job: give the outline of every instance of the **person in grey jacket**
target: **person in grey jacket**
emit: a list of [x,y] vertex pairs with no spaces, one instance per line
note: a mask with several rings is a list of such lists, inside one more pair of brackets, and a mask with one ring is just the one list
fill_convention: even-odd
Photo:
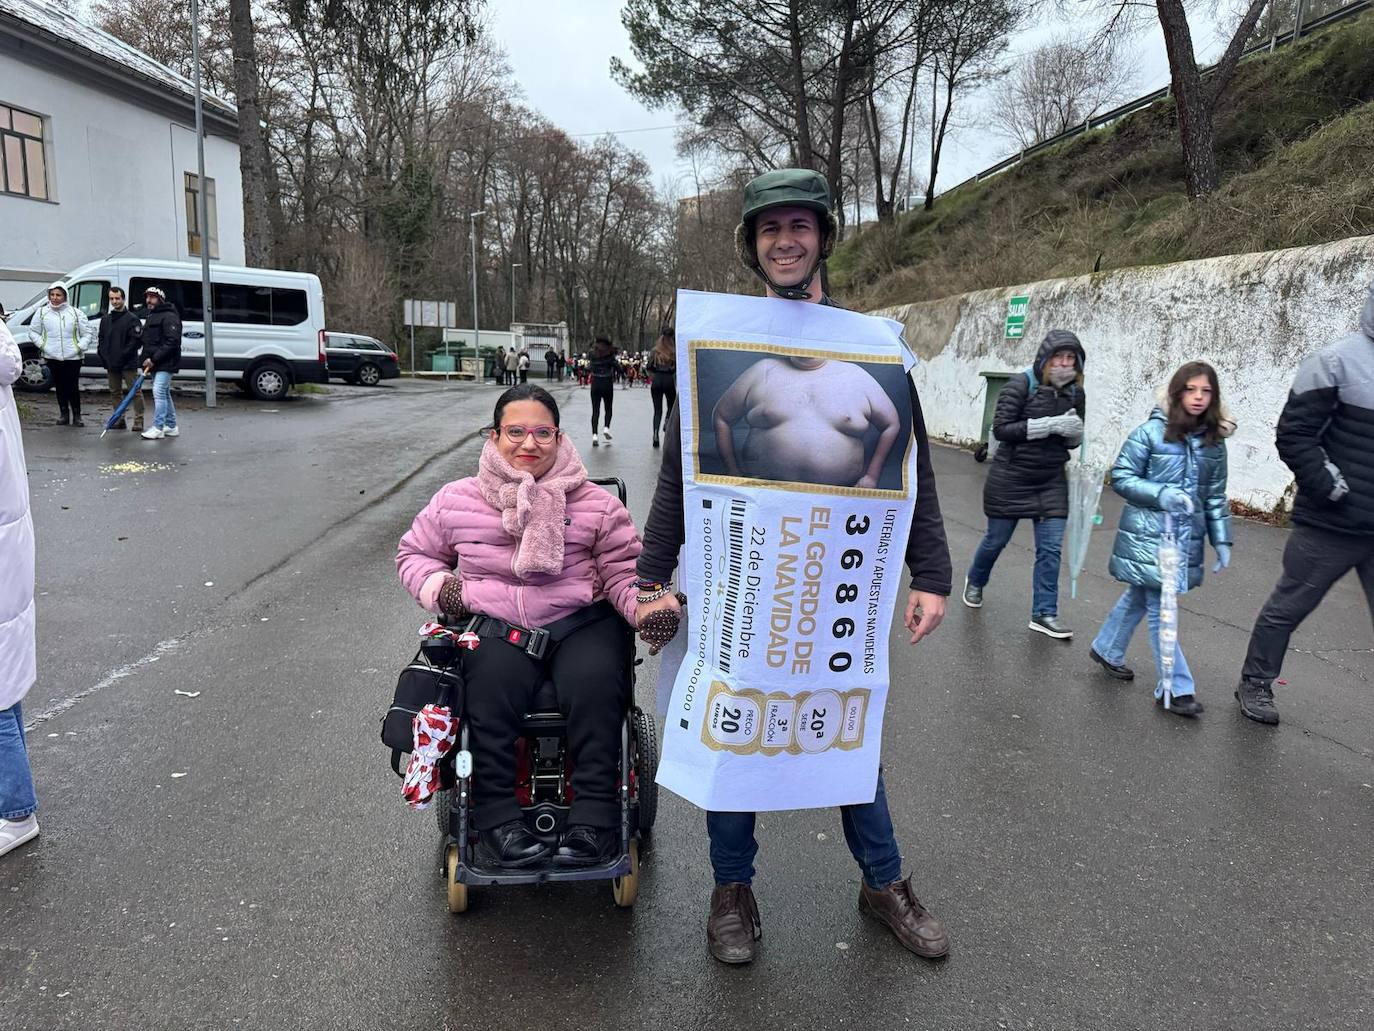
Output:
[[[1219,572],[1229,566],[1231,551],[1231,517],[1226,492],[1228,466],[1225,440],[1236,427],[1223,411],[1215,369],[1203,362],[1188,362],[1174,373],[1160,407],[1126,439],[1111,473],[1112,488],[1128,502],[1122,515],[1110,562],[1110,573],[1128,586],[1091,645],[1090,657],[1115,679],[1132,680],[1135,673],[1124,665],[1125,652],[1142,617],[1148,619],[1152,649],[1158,666],[1161,577],[1158,554],[1167,514],[1173,517],[1186,564],[1185,582],[1178,585],[1180,592],[1197,587],[1203,580],[1204,542],[1210,539],[1218,557],[1212,572]],[[1169,713],[1194,718],[1204,710],[1196,698],[1195,684],[1180,646],[1176,646]],[[1163,685],[1155,685],[1156,703],[1165,704]]]
[[1242,713],[1254,721],[1270,725],[1280,722],[1272,691],[1292,634],[1327,594],[1333,584],[1353,568],[1357,571],[1372,617],[1374,613],[1374,412],[1374,287],[1372,283],[1356,331],[1305,359],[1300,366],[1277,426],[1276,443],[1281,458],[1295,474],[1298,490],[1292,517],[1294,525],[1283,556],[1281,578],[1255,621],[1236,696]]

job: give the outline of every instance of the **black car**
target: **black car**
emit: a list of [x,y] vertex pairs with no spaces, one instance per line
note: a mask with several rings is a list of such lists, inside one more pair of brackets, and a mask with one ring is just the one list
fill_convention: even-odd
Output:
[[354,334],[326,332],[326,352],[329,377],[369,386],[376,386],[382,379],[397,378],[400,374],[397,354],[375,338]]

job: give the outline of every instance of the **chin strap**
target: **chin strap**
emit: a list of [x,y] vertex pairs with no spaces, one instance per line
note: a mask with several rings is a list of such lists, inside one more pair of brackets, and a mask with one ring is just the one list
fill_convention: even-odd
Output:
[[809,287],[819,271],[821,262],[817,261],[811,271],[801,283],[792,287],[781,286],[772,281],[757,263],[752,266],[752,270],[759,279],[765,283],[768,288],[780,298],[791,300],[810,300]]

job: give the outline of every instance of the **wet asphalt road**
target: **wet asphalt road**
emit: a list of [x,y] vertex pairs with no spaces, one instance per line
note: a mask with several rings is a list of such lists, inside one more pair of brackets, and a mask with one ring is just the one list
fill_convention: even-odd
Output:
[[[702,814],[666,793],[635,910],[616,911],[605,884],[475,891],[467,915],[445,910],[432,814],[406,810],[375,733],[420,618],[392,574],[393,544],[442,482],[472,472],[496,387],[345,388],[273,406],[229,396],[215,413],[182,404],[183,437],[158,443],[39,425],[25,431],[39,549],[40,679],[26,700],[43,836],[0,861],[0,1004],[4,1028],[837,1028],[1368,1028],[1374,1018],[1374,909],[1369,862],[1374,806],[1374,659],[1368,618],[1352,581],[1342,582],[1294,643],[1278,699],[1286,721],[1274,731],[1240,719],[1229,697],[1252,618],[1275,579],[1285,531],[1241,524],[1232,569],[1185,598],[1181,635],[1209,712],[1195,724],[1155,711],[1146,674],[1132,686],[1104,679],[1086,659],[1089,635],[1118,593],[1104,573],[1117,506],[1110,500],[1077,599],[1060,607],[1081,638],[1061,644],[1026,631],[1032,543],[1024,526],[1002,559],[979,613],[953,603],[944,627],[914,651],[898,640],[884,746],[888,788],[907,863],[923,898],[951,927],[953,954],[940,965],[914,959],[856,911],[857,877],[833,810],[762,816],[757,891],[765,928],[760,961],[739,970],[713,964],[702,941],[710,879]],[[647,512],[654,470],[646,390],[618,392],[615,446],[590,449],[586,393],[563,386],[564,420],[594,473],[626,477],[637,521]],[[937,448],[936,463],[956,569],[968,561],[981,530],[981,468],[962,452]],[[1148,671],[1148,646],[1140,634],[1129,659]],[[653,662],[640,677],[641,699],[653,699]]]

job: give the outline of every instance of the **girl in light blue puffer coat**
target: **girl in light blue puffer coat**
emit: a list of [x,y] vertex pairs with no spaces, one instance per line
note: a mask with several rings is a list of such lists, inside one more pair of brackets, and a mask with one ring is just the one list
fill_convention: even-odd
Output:
[[[1128,586],[1091,645],[1090,657],[1116,679],[1131,680],[1135,674],[1124,665],[1125,651],[1140,620],[1147,617],[1155,661],[1159,664],[1159,622],[1161,583],[1158,554],[1167,512],[1171,516],[1186,566],[1186,577],[1180,575],[1179,592],[1196,587],[1203,581],[1204,542],[1211,541],[1217,556],[1213,573],[1229,566],[1231,549],[1230,514],[1226,493],[1227,459],[1225,440],[1236,427],[1223,411],[1215,369],[1203,362],[1191,362],[1181,366],[1171,379],[1164,398],[1145,423],[1134,430],[1124,444],[1111,473],[1112,488],[1129,502],[1122,515],[1110,563],[1111,575]],[[1176,646],[1169,712],[1193,718],[1204,710],[1195,697],[1195,684],[1180,647]],[[1155,700],[1163,706],[1163,685],[1156,685]]]

